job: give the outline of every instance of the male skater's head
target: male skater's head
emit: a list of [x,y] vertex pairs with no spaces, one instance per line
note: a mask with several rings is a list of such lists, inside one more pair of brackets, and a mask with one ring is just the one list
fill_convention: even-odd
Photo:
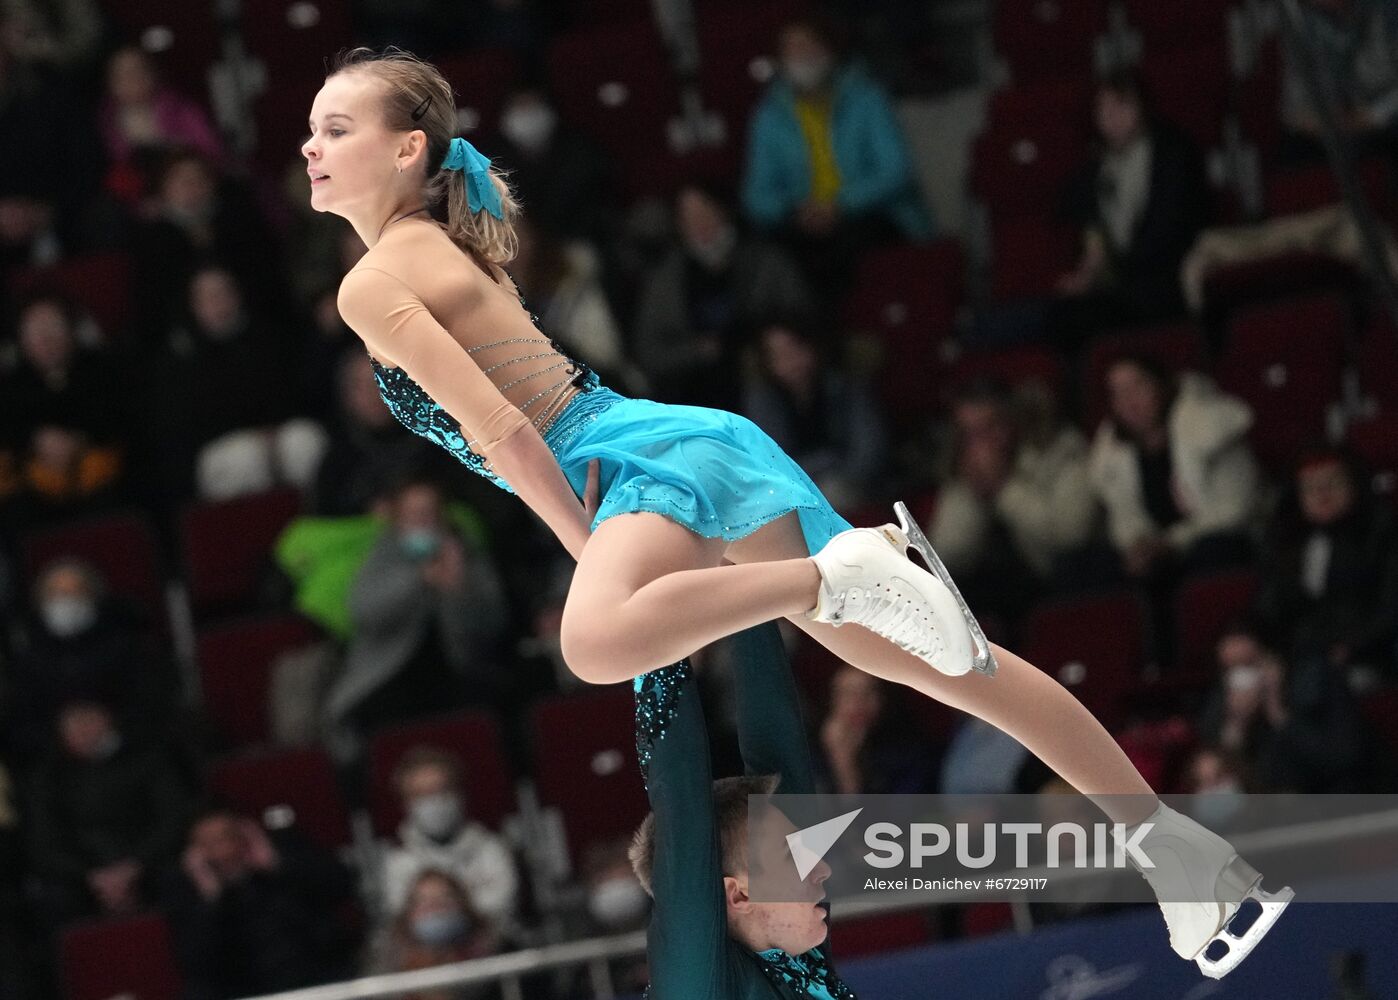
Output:
[[[824,943],[828,930],[823,884],[832,872],[824,862],[819,862],[795,892],[753,892],[751,883],[758,873],[788,873],[780,882],[797,886],[794,867],[785,836],[797,829],[775,808],[763,810],[761,815],[782,827],[759,837],[758,856],[750,857],[748,839],[748,795],[770,796],[775,790],[779,779],[774,775],[721,778],[713,783],[714,822],[719,833],[723,885],[729,936],[755,952],[778,948],[792,955],[800,955]],[[651,812],[636,831],[629,854],[636,876],[647,892],[654,896],[653,873],[656,845],[656,817]],[[797,901],[766,902],[751,898],[755,895],[780,895]]]

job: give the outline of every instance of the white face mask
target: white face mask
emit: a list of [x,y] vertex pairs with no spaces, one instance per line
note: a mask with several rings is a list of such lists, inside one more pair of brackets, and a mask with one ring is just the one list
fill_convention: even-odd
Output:
[[409,807],[409,816],[412,823],[421,831],[436,840],[445,840],[459,830],[463,819],[463,810],[460,796],[452,792],[443,792],[420,797],[412,801]]
[[412,921],[413,936],[422,943],[432,946],[444,946],[464,939],[471,928],[466,914],[459,910],[448,910],[428,913],[418,917]]
[[522,149],[532,152],[536,152],[544,147],[552,136],[557,120],[556,114],[548,105],[532,104],[510,110],[501,119],[501,130],[507,139]]
[[40,611],[43,622],[50,632],[61,638],[68,638],[85,631],[93,625],[97,616],[96,604],[90,598],[77,596],[65,595],[49,598],[42,603]]
[[590,890],[588,900],[588,912],[601,925],[608,928],[623,927],[637,922],[646,911],[650,899],[639,882],[629,877],[616,877],[598,884]]
[[784,65],[784,72],[787,78],[797,90],[805,92],[816,90],[826,82],[833,64],[828,58],[804,58],[787,61]]

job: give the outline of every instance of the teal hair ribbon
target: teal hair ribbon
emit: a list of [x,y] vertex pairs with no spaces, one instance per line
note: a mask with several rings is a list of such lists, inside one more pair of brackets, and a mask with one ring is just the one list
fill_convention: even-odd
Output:
[[484,209],[497,219],[503,220],[504,216],[500,194],[490,175],[491,161],[477,150],[473,145],[463,138],[456,137],[451,140],[448,152],[441,165],[445,170],[460,170],[466,172],[466,183],[469,208],[473,214]]

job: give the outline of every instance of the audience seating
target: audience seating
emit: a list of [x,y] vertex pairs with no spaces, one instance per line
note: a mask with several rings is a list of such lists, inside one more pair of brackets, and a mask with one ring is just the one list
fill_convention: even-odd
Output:
[[178,1000],[183,994],[181,977],[175,963],[168,924],[157,912],[133,916],[89,921],[67,927],[60,933],[58,949],[63,1000],[108,1000],[113,997],[127,995],[143,1000]]
[[227,501],[197,504],[187,509],[180,520],[180,536],[185,574],[191,605],[197,617],[249,610],[255,606],[262,577],[272,563],[272,548],[284,528],[300,512],[301,496],[293,489],[280,489]]
[[1063,683],[1110,729],[1115,728],[1123,718],[1125,697],[1138,685],[1144,663],[1143,611],[1136,595],[1124,591],[1040,604],[1027,617],[1024,658]]
[[1180,585],[1174,600],[1174,610],[1176,673],[1211,679],[1217,673],[1216,644],[1226,628],[1246,616],[1259,584],[1257,572],[1249,567],[1219,571],[1190,578]]
[[467,811],[470,816],[495,830],[500,830],[504,820],[516,807],[512,774],[506,759],[499,720],[491,711],[475,710],[408,723],[381,730],[373,737],[369,752],[369,805],[376,833],[382,836],[394,835],[403,817],[398,792],[394,784],[394,771],[404,754],[415,747],[425,746],[450,752],[461,759]]
[[305,619],[293,614],[272,613],[202,629],[195,640],[203,692],[204,710],[217,735],[237,747],[265,743],[270,737],[268,704],[273,664],[281,654],[304,646],[316,640],[318,631]]
[[161,559],[154,530],[145,514],[134,511],[123,511],[82,519],[58,526],[34,530],[21,540],[22,561],[27,579],[32,582],[43,567],[61,557],[74,556],[89,562],[103,577],[110,592],[131,602],[147,615],[150,622],[163,626],[167,619]]
[[541,806],[560,809],[571,855],[575,865],[590,845],[630,836],[649,810],[640,776],[634,744],[634,698],[629,684],[550,697],[530,707],[530,729],[534,751],[534,772]]
[[44,267],[26,269],[16,272],[11,279],[11,289],[18,300],[43,292],[51,292],[70,297],[89,313],[99,326],[107,342],[119,342],[127,334],[132,308],[132,265],[129,256],[121,253],[105,253],[69,258]]
[[1067,71],[1086,72],[1094,63],[1094,44],[1107,27],[1106,4],[1103,0],[1002,0],[994,5],[992,33],[995,49],[1007,62],[1016,81],[1060,77]]
[[1140,357],[1154,362],[1173,372],[1208,370],[1203,338],[1193,325],[1184,323],[1127,330],[1099,335],[1090,342],[1086,351],[1079,397],[1082,425],[1089,433],[1094,432],[1108,412],[1109,402],[1106,380],[1109,369],[1117,361],[1126,357]]
[[524,81],[523,70],[516,55],[508,50],[493,49],[489,50],[476,50],[448,55],[438,59],[436,63],[452,86],[457,96],[458,108],[467,110],[476,120],[475,129],[487,134],[494,134],[498,131],[500,116],[509,94]]
[[1299,445],[1324,433],[1327,409],[1340,394],[1341,354],[1349,323],[1347,304],[1336,295],[1311,295],[1255,305],[1232,314],[1226,347],[1216,369],[1223,389],[1237,395],[1252,407],[1254,416],[1252,439],[1260,457],[1274,468],[1286,468]]
[[929,930],[928,914],[922,911],[905,911],[841,920],[836,909],[830,928],[831,951],[842,960],[926,944],[934,938]]
[[123,42],[140,45],[152,53],[156,65],[166,82],[174,86],[186,96],[207,103],[209,68],[219,59],[220,47],[216,8],[212,4],[190,3],[185,0],[102,0],[103,12],[114,26]]
[[209,776],[209,787],[215,795],[269,826],[291,825],[311,843],[328,850],[334,850],[349,844],[351,840],[349,813],[342,796],[333,764],[323,750],[314,746],[252,753],[223,759],[214,765]]

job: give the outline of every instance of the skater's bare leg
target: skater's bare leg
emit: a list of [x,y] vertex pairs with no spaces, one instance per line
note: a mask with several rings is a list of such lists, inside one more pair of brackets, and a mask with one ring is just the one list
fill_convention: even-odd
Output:
[[719,638],[772,619],[801,614],[814,607],[821,576],[803,547],[787,559],[743,565],[722,565],[728,543],[721,539],[705,539],[661,515],[645,512],[614,516],[602,522],[584,546],[564,609],[561,636],[565,661],[580,678],[593,683],[614,683],[675,662]]
[[[1056,680],[1013,653],[994,646],[999,672],[994,678],[975,673],[953,678],[932,669],[922,660],[858,625],[838,627],[809,621],[799,614],[788,618],[846,662],[876,676],[914,688],[925,695],[979,717],[1012,736],[1081,793],[1090,796],[1142,796],[1123,800],[1096,799],[1114,821],[1133,824],[1146,818],[1155,808],[1155,794],[1108,732],[1084,706]],[[774,523],[730,548],[730,555],[739,558],[778,559],[806,551],[799,525],[793,516]]]

